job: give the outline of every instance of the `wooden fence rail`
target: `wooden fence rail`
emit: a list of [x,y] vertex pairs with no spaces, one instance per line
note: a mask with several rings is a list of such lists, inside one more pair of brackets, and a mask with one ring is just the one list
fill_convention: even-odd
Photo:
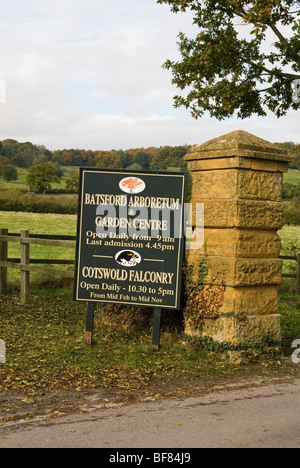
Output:
[[[21,303],[25,304],[29,302],[30,280],[30,272],[34,272],[67,278],[74,278],[74,271],[43,267],[38,264],[68,265],[75,264],[75,260],[49,259],[30,259],[30,245],[40,245],[73,249],[75,255],[76,237],[73,236],[31,235],[28,230],[21,231],[21,234],[9,233],[7,229],[0,229],[0,294],[6,294],[7,290],[7,269],[10,268],[21,270]],[[8,258],[8,242],[20,243],[20,258]]]
[[[74,271],[43,267],[38,264],[48,265],[46,264],[59,265],[74,265],[76,260],[48,259],[30,259],[30,245],[41,245],[73,249],[75,258],[76,236],[59,236],[31,234],[27,230],[21,231],[21,234],[9,233],[7,229],[0,229],[0,294],[6,294],[7,290],[7,268],[13,268],[21,271],[21,303],[25,304],[29,302],[30,280],[30,272],[34,272],[67,278],[74,278]],[[282,259],[295,261],[297,265],[296,273],[292,274],[287,274],[283,273],[283,277],[296,278],[296,294],[300,294],[300,254],[293,256],[281,256]],[[20,243],[20,258],[8,258],[8,242]]]
[[282,276],[288,278],[295,278],[296,280],[296,294],[299,294],[300,296],[300,254],[297,254],[293,256],[280,256],[281,259],[288,260],[292,260],[296,262],[296,273],[292,274],[293,273],[283,273]]

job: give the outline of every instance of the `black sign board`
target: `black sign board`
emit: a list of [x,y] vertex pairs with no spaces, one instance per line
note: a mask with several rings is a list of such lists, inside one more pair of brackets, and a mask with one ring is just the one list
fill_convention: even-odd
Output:
[[113,303],[178,310],[180,306],[183,255],[184,251],[184,208],[187,181],[186,174],[180,173],[134,172],[80,168],[80,181],[75,278],[74,287],[74,299],[79,301]]

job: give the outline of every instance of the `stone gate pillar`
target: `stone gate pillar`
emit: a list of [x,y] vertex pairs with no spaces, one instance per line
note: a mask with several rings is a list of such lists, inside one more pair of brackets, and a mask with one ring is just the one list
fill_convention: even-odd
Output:
[[278,299],[277,288],[282,280],[282,262],[279,258],[281,242],[277,233],[284,225],[284,211],[281,195],[283,175],[288,169],[289,158],[286,152],[268,142],[243,131],[236,131],[193,148],[186,158],[192,177],[192,203],[204,203],[204,226],[205,248],[187,251],[187,262],[197,268],[201,259],[207,254],[208,273],[204,284],[211,284],[215,275],[219,274],[214,282],[219,281],[220,274],[224,272],[225,288],[223,301],[216,317],[204,318],[200,331],[187,324],[186,333],[226,344],[231,349],[257,348],[279,344],[281,339],[280,317],[278,313]]

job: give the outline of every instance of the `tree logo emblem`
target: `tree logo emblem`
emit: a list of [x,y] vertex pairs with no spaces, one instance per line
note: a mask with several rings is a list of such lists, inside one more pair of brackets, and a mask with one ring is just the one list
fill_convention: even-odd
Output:
[[122,191],[126,193],[133,194],[141,193],[141,192],[145,190],[146,186],[144,181],[142,179],[132,176],[125,178],[121,180],[119,186]]

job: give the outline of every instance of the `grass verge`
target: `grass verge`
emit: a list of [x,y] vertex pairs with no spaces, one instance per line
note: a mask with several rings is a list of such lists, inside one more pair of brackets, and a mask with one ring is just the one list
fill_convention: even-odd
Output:
[[1,338],[5,341],[7,349],[6,363],[0,366],[0,390],[11,389],[19,389],[36,390],[74,387],[80,389],[88,387],[95,388],[99,386],[107,388],[113,387],[122,390],[135,390],[145,386],[151,379],[165,380],[176,375],[192,372],[195,374],[209,368],[209,372],[216,372],[224,363],[218,363],[215,357],[206,358],[204,362],[200,351],[188,350],[181,345],[180,336],[173,336],[169,333],[163,333],[161,350],[156,352],[151,349],[151,330],[147,328],[138,332],[111,329],[102,325],[101,310],[97,310],[95,320],[93,346],[86,345],[83,340],[86,308],[84,304],[72,302],[70,289],[58,289],[51,292],[47,289],[40,289],[39,294],[32,294],[31,305],[23,306],[18,303],[18,297],[13,295],[0,297],[0,308]]
[[293,340],[300,338],[300,297],[283,296],[280,305],[283,334],[283,357],[266,356],[258,362],[246,365],[236,365],[225,359],[223,355],[203,349],[183,346],[181,331],[167,322],[163,324],[160,349],[156,351],[151,348],[151,315],[129,327],[120,326],[117,320],[108,323],[102,318],[106,316],[100,307],[96,310],[94,328],[93,345],[89,346],[84,341],[86,306],[72,301],[72,292],[70,288],[58,289],[54,283],[52,289],[40,287],[32,292],[30,305],[24,306],[18,303],[18,294],[11,293],[7,296],[0,296],[0,339],[4,340],[7,348],[6,363],[0,365],[0,427],[8,422],[29,421],[38,418],[52,418],[75,412],[88,411],[136,401],[150,401],[166,398],[180,398],[209,392],[222,388],[231,388],[275,381],[286,381],[300,376],[300,364],[293,364],[291,358]]
[[[216,375],[240,370],[227,362],[221,354],[184,346],[182,342],[180,329],[170,332],[167,324],[162,331],[160,351],[151,350],[151,320],[142,327],[127,329],[107,325],[103,320],[103,310],[98,306],[95,317],[93,347],[86,345],[83,338],[84,334],[86,305],[72,301],[72,292],[70,288],[52,290],[40,288],[31,298],[31,304],[24,306],[18,303],[18,295],[0,296],[0,338],[5,341],[7,350],[5,364],[0,364],[0,390],[19,389],[31,391],[50,390],[57,388],[73,388],[78,389],[103,387],[123,392],[130,392],[145,388],[155,381],[163,385],[175,378],[185,379],[209,375]],[[292,340],[300,338],[300,296],[283,296],[280,305],[280,313],[282,314],[283,350],[287,356],[291,354]]]

